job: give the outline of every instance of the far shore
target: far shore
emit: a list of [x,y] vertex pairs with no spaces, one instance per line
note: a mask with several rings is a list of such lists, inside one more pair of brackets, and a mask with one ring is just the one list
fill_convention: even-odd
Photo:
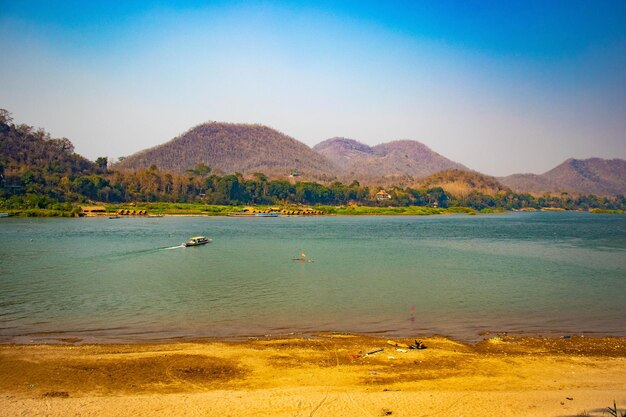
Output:
[[388,339],[350,334],[320,334],[307,338],[252,338],[242,341],[214,341],[150,344],[82,344],[74,338],[56,344],[34,345],[0,345],[0,415],[23,415],[176,416],[181,415],[224,416],[466,416],[602,416],[615,400],[619,410],[626,408],[626,339],[577,337],[555,338],[499,336],[468,344],[441,337],[420,339],[427,349],[410,349],[405,345],[416,344],[414,339]]
[[[77,207],[72,211],[65,211],[42,209],[7,210],[4,217],[104,217],[137,218],[171,216],[203,217],[210,216],[225,216],[241,214],[246,210],[253,214],[275,213],[279,216],[350,216],[377,215],[384,216],[405,215],[410,216],[462,214],[468,215],[487,214],[501,214],[515,212],[532,212],[536,211],[555,212],[563,212],[567,210],[556,208],[527,208],[511,211],[500,209],[490,209],[476,210],[470,207],[449,207],[445,208],[428,206],[410,206],[404,207],[382,206],[284,206],[279,208],[271,206],[225,206],[190,203],[135,203],[119,205],[96,205],[97,211]],[[605,210],[595,209],[588,212],[596,214],[626,214],[624,210]],[[581,209],[574,212],[587,212]]]

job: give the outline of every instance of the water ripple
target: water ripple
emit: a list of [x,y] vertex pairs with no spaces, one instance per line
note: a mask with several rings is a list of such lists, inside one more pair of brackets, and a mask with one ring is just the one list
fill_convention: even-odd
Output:
[[[626,221],[623,216],[599,216],[582,213],[517,213],[498,216],[392,217],[338,217],[284,218],[272,223],[253,219],[201,218],[126,219],[120,223],[100,219],[12,219],[0,228],[0,340],[41,340],[71,333],[90,340],[136,340],[322,331],[352,331],[405,336],[437,333],[468,339],[489,331],[552,333],[594,331],[601,334],[626,335],[623,325],[626,309],[623,303],[609,304],[605,301],[626,291]],[[212,244],[190,250],[176,245],[199,233],[213,237]],[[290,261],[303,251],[314,262],[305,264]]]

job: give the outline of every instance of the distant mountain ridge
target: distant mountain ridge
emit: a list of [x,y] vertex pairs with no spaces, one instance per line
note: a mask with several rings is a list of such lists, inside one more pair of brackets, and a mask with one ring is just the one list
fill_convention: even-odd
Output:
[[[513,191],[537,194],[567,192],[574,194],[626,195],[626,161],[619,159],[569,159],[544,174],[516,174],[496,179],[481,174],[480,178],[465,174],[474,171],[437,153],[418,141],[400,140],[369,146],[354,139],[337,137],[326,140],[311,148],[295,139],[266,126],[258,125],[210,122],[195,127],[166,143],[131,155],[116,165],[118,169],[144,169],[154,165],[165,171],[183,172],[205,163],[217,174],[231,174],[237,172],[249,175],[259,172],[271,178],[285,178],[295,173],[297,179],[324,182],[357,180],[362,183],[387,187],[393,185],[414,187],[440,184],[456,193],[467,194],[473,187],[488,193]],[[442,171],[446,172],[437,178],[424,179]]]
[[341,170],[338,175],[348,179],[352,177],[364,181],[373,181],[381,179],[405,179],[425,177],[439,171],[451,169],[470,171],[467,167],[459,163],[452,161],[433,151],[425,145],[417,141],[411,140],[400,140],[384,143],[371,147],[353,139],[336,137],[326,140],[316,145],[313,149],[334,163]]
[[238,172],[246,174],[263,173],[272,177],[286,177],[293,172],[305,179],[327,181],[333,179],[337,168],[329,161],[304,144],[271,128],[260,125],[237,124],[210,122],[195,127],[164,144],[133,154],[116,165],[121,169],[135,169],[146,168],[154,164],[160,169],[177,172],[183,172],[202,163],[226,174]]
[[603,159],[599,158],[579,159],[570,158],[551,170],[539,175],[533,174],[516,174],[501,178],[501,182],[517,192],[544,193],[567,192],[579,194],[614,195],[626,195],[626,161],[621,159]]

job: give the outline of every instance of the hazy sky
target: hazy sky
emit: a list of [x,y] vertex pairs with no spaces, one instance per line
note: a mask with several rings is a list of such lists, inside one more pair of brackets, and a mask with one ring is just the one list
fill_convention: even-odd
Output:
[[99,156],[120,157],[167,141],[206,120],[266,124],[311,146],[333,136],[350,137],[371,145],[398,139],[417,139],[446,157],[490,175],[504,175],[520,172],[542,173],[570,157],[626,158],[626,1],[428,1],[198,1],[56,1],[0,0],[0,107],[11,111],[16,122],[42,127],[56,137],[69,137],[78,152],[93,160]]

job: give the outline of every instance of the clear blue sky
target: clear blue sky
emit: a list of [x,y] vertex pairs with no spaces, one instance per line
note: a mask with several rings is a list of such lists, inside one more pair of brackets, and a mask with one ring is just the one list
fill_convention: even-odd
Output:
[[15,121],[46,128],[55,137],[65,136],[75,144],[76,151],[93,160],[99,156],[120,157],[169,140],[193,126],[208,120],[267,124],[311,146],[333,136],[350,137],[371,145],[398,139],[417,139],[445,156],[489,175],[504,175],[520,172],[542,173],[570,157],[626,158],[626,1],[343,1],[175,1],[56,1],[0,0],[0,107],[12,111]]

